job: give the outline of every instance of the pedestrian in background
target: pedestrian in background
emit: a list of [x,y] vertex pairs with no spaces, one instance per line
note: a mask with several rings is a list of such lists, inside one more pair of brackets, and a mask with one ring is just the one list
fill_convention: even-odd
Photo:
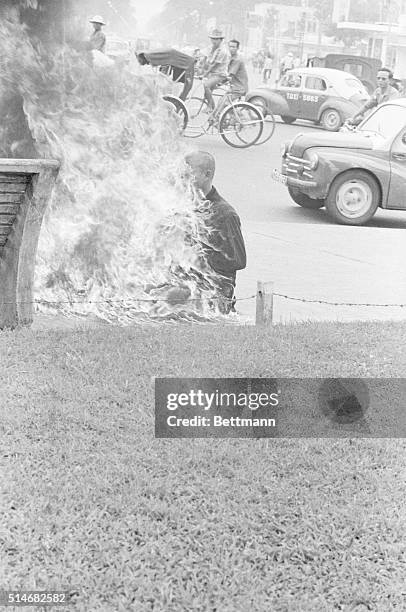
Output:
[[106,41],[106,37],[101,27],[106,25],[104,19],[99,15],[97,15],[88,21],[93,24],[94,30],[89,40],[89,50],[95,50],[105,54]]
[[259,74],[262,74],[263,72],[265,61],[265,55],[263,51],[261,49],[258,53],[257,59],[258,65],[258,70]]
[[263,80],[264,84],[267,84],[271,76],[272,71],[273,67],[273,55],[268,51],[265,58],[263,73]]
[[288,52],[286,56],[282,59],[280,66],[280,77],[281,77],[289,70],[293,68],[294,57],[292,52]]

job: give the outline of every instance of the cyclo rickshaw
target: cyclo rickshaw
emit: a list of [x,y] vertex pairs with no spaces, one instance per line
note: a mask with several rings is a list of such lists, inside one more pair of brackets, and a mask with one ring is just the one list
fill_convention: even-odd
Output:
[[220,102],[218,106],[221,110],[209,111],[204,97],[189,96],[194,82],[196,60],[191,56],[172,48],[167,48],[141,52],[137,56],[140,65],[148,65],[159,67],[159,71],[167,75],[176,83],[183,83],[183,89],[179,96],[164,94],[163,99],[172,104],[181,121],[183,134],[188,137],[198,137],[204,134],[219,133],[226,143],[234,147],[243,148],[266,142],[273,134],[275,123],[273,116],[269,116],[265,119],[260,108],[242,100],[236,99],[229,90],[223,88]]
[[187,108],[184,102],[193,85],[195,64],[195,59],[188,55],[175,49],[168,48],[154,50],[141,52],[137,54],[137,59],[141,65],[150,65],[154,67],[159,67],[159,71],[171,78],[176,83],[180,82],[184,85],[183,89],[179,96],[169,95],[163,96],[163,99],[173,104],[177,113],[182,119],[184,130],[187,126],[189,117]]

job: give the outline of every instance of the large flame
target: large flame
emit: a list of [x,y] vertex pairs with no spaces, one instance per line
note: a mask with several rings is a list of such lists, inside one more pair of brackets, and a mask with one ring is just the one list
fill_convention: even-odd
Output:
[[2,156],[54,158],[61,161],[61,169],[53,200],[48,210],[40,238],[36,271],[35,295],[41,309],[79,315],[93,314],[108,321],[124,323],[134,320],[205,319],[220,314],[215,297],[218,279],[206,262],[200,246],[202,213],[196,214],[197,197],[182,178],[184,147],[178,135],[178,121],[161,97],[168,82],[153,75],[141,74],[137,65],[96,67],[86,52],[77,50],[63,42],[34,40],[15,13],[9,13],[0,26],[0,75],[3,94],[2,107],[10,109],[0,137]]

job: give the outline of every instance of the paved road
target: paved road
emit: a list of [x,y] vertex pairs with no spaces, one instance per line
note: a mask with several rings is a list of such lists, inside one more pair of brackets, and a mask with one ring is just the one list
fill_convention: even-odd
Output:
[[[314,131],[318,130],[305,122],[290,126],[278,122],[274,136],[268,144],[243,150],[232,149],[218,136],[207,136],[190,141],[191,145],[212,152],[217,161],[216,185],[221,194],[233,204],[240,214],[247,245],[248,259],[247,269],[239,273],[237,297],[255,295],[257,279],[275,282],[275,292],[303,298],[356,303],[406,303],[406,245],[405,241],[406,213],[379,212],[367,226],[358,228],[339,226],[330,222],[324,211],[311,211],[303,209],[292,202],[285,187],[273,181],[271,177],[272,168],[280,166],[280,149],[283,142],[290,139],[299,131]],[[276,297],[274,313],[275,321],[401,319],[406,318],[406,308],[347,307],[298,302]],[[255,314],[255,299],[239,302],[239,311],[251,319]]]

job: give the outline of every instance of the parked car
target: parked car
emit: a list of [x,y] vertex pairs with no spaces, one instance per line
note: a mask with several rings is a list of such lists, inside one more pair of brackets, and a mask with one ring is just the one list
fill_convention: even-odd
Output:
[[296,68],[288,71],[281,79],[275,88],[259,87],[249,92],[246,97],[247,101],[260,107],[264,114],[272,113],[280,116],[285,123],[291,124],[297,119],[306,119],[322,125],[327,131],[338,131],[348,118],[354,115],[369,98],[368,92],[359,79],[350,74],[339,70],[324,68]]
[[308,59],[307,66],[318,67],[332,68],[349,73],[357,77],[365,86],[369,94],[373,93],[377,86],[376,76],[378,71],[382,66],[382,60],[375,58],[346,54],[328,54],[324,57],[312,57]]
[[343,132],[335,134],[311,133],[297,135],[292,141],[285,144],[282,160],[282,173],[275,169],[272,174],[274,179],[287,185],[288,191],[294,202],[305,208],[318,209],[325,206],[328,213],[334,221],[347,225],[363,225],[371,219],[378,208],[394,210],[406,210],[406,98],[400,98],[381,105],[365,119],[354,132]]
[[[320,57],[314,56],[309,58],[307,62],[307,67],[319,67],[332,68],[346,72],[351,74],[358,78],[363,84],[371,96],[378,85],[377,80],[377,72],[382,66],[382,61],[377,58],[347,54],[328,54],[324,57]],[[391,78],[391,85],[398,89],[402,93],[405,91],[406,79]]]

